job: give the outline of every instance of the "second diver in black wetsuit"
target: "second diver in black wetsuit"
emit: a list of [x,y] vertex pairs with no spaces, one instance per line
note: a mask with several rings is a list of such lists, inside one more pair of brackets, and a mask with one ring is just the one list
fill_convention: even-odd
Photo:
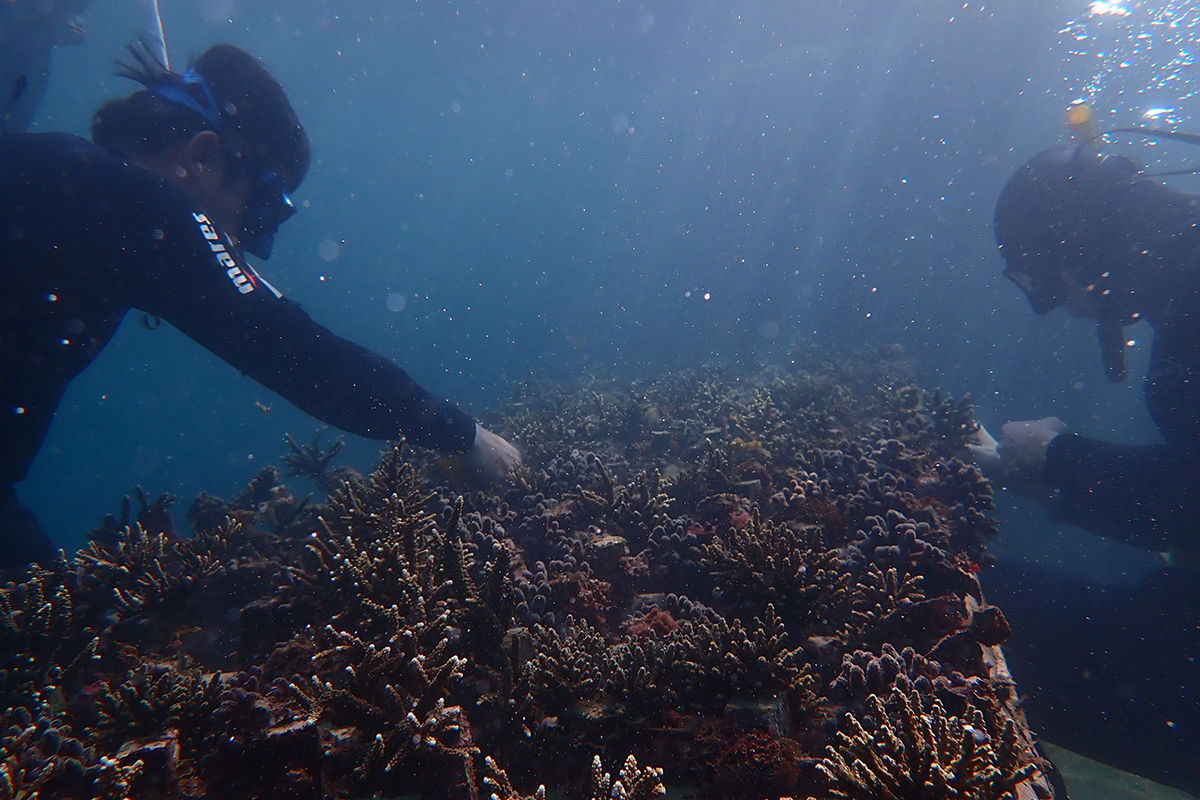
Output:
[[57,46],[82,43],[86,34],[86,26],[82,15],[89,0],[0,0],[0,132],[17,132],[26,130],[34,118],[47,88],[52,57]]
[[1155,551],[1198,551],[1200,538],[1200,197],[1178,191],[1139,170],[1131,160],[1084,146],[1042,152],[1019,169],[1004,187],[996,207],[994,225],[1007,276],[1021,288],[1039,315],[1063,305],[1075,316],[1096,321],[1104,366],[1111,381],[1125,379],[1123,327],[1144,319],[1153,329],[1154,339],[1144,390],[1150,413],[1162,435],[1163,444],[1140,446],[1103,442],[1069,432],[1058,418],[1006,423],[998,444],[982,430],[982,445],[973,448],[986,470],[1048,499],[1053,513],[1066,521]]
[[144,54],[129,72],[147,88],[103,106],[93,118],[92,142],[64,134],[17,134],[0,138],[0,422],[0,566],[15,566],[53,556],[53,546],[15,496],[14,485],[24,479],[68,383],[96,357],[131,308],[165,320],[218,356],[319,419],[353,433],[376,439],[401,438],[422,446],[466,454],[487,476],[501,475],[521,460],[518,450],[451,403],[432,396],[392,362],[327,330],[279,293],[244,260],[243,249],[266,259],[277,229],[294,211],[288,196],[304,178],[310,161],[308,140],[281,87],[253,57],[234,46],[218,45],[206,50],[182,76],[159,68]]

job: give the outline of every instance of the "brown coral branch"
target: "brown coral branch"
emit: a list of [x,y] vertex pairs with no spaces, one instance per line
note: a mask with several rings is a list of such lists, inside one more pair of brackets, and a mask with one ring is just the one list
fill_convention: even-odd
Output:
[[1009,719],[994,744],[982,711],[970,705],[962,717],[948,716],[940,700],[923,701],[919,694],[893,691],[887,705],[876,695],[869,696],[867,713],[862,719],[847,713],[844,728],[817,767],[830,781],[833,797],[908,800],[1002,800],[1016,797],[1019,786],[1037,774],[1039,769],[1021,753]]

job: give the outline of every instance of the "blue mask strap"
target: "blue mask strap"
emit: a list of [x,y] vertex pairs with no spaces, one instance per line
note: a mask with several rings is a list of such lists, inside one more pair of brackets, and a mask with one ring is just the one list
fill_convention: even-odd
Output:
[[[226,127],[221,117],[212,93],[203,77],[195,69],[190,68],[180,76],[181,82],[164,82],[154,86],[147,87],[153,93],[173,103],[184,106],[197,112],[221,134]],[[188,87],[199,87],[204,100],[203,106]]]

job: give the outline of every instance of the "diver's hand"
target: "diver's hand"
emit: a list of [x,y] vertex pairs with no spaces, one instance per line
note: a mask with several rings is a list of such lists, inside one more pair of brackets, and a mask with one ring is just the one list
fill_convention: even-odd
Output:
[[1039,420],[1013,421],[1004,424],[1001,429],[1001,439],[999,443],[982,425],[968,440],[966,448],[977,466],[998,486],[1022,495],[1047,500],[1052,492],[1045,482],[1045,460],[1049,443],[1068,427],[1058,417],[1048,417]]
[[474,445],[470,455],[470,461],[481,477],[488,482],[501,479],[514,467],[521,463],[521,455],[518,449],[502,437],[490,431],[477,423]]
[[1065,431],[1067,427],[1061,419],[1052,416],[1036,420],[1006,422],[1001,428],[1002,437],[997,447],[997,451],[1007,471],[1020,473],[1030,478],[1041,480],[1044,476],[1044,469],[1047,450],[1050,443],[1054,438]]
[[1048,446],[1055,437],[1066,430],[1067,426],[1058,417],[1048,417],[1037,420],[1005,422],[1001,429],[1001,439],[999,443],[982,428],[972,437],[967,446],[981,470],[998,486],[1021,495],[1048,501],[1052,493],[1045,481],[1045,462]]
[[1001,458],[997,448],[998,442],[981,423],[977,429],[967,440],[966,449],[976,465],[985,472],[998,467]]

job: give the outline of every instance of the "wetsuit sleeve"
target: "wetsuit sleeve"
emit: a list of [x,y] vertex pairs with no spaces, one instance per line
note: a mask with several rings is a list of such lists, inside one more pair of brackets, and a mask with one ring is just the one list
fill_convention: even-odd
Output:
[[1051,506],[1056,517],[1075,525],[1152,550],[1165,551],[1176,542],[1189,541],[1194,548],[1200,517],[1196,503],[1200,477],[1194,464],[1181,452],[1167,445],[1136,446],[1107,443],[1072,434],[1063,434],[1053,439],[1047,451],[1046,474],[1049,483],[1058,493]]
[[[1200,332],[1188,313],[1172,317],[1158,327],[1145,386],[1148,407],[1166,442],[1161,445],[1139,446],[1111,444],[1073,434],[1056,436],[1047,450],[1046,478],[1058,494],[1054,507],[1056,515],[1072,523],[1148,548],[1163,550],[1183,541],[1194,549],[1200,525],[1200,369]],[[1186,301],[1182,306],[1200,308]]]
[[134,307],[163,318],[214,354],[315,417],[348,432],[375,439],[404,438],[415,444],[450,452],[466,452],[474,445],[475,423],[472,417],[447,401],[435,398],[392,362],[337,335],[312,320],[299,306],[281,297],[247,265],[202,214],[195,213],[169,237],[180,244],[166,247],[154,263],[156,272],[146,276]]

